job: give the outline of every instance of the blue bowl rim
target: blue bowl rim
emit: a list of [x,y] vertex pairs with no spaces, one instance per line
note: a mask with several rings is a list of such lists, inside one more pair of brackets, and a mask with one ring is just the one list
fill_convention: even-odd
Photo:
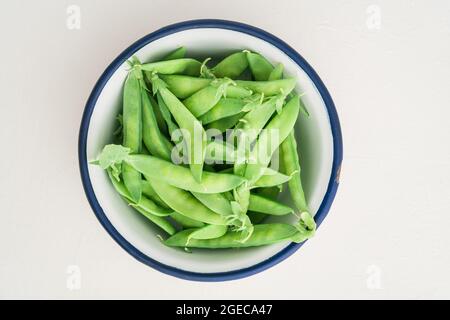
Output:
[[213,19],[201,19],[181,22],[169,25],[151,33],[138,40],[121,53],[106,69],[96,83],[87,101],[80,126],[78,146],[79,164],[82,182],[88,201],[98,220],[110,235],[122,248],[139,261],[163,273],[183,279],[194,281],[205,281],[209,282],[235,280],[250,276],[263,271],[279,263],[287,258],[300,248],[303,244],[292,243],[276,254],[269,258],[252,266],[233,271],[213,273],[200,273],[183,270],[162,263],[147,256],[132,245],[119,233],[107,218],[95,195],[88,172],[88,162],[86,152],[88,130],[92,113],[98,98],[106,83],[117,69],[133,54],[147,44],[158,39],[183,30],[203,28],[218,28],[241,32],[261,39],[273,45],[285,53],[303,69],[314,83],[323,99],[327,109],[332,130],[334,155],[331,174],[326,193],[318,211],[315,216],[316,224],[320,225],[328,213],[336,194],[339,183],[340,170],[343,157],[343,144],[339,119],[332,99],[322,80],[304,58],[285,42],[264,30],[238,22]]

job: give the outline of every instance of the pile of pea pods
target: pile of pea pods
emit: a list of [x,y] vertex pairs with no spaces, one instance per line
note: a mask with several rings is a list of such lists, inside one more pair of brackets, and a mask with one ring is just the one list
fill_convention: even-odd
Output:
[[[302,186],[300,165],[294,128],[299,115],[309,116],[300,97],[294,90],[297,81],[293,78],[283,78],[283,64],[274,65],[260,54],[246,50],[233,53],[215,63],[210,58],[203,61],[186,57],[186,49],[182,46],[156,62],[141,63],[135,56],[128,61],[129,68],[123,89],[123,106],[118,118],[118,127],[114,134],[115,144],[108,144],[93,163],[105,169],[115,189],[126,202],[166,234],[159,235],[165,245],[175,247],[219,249],[261,246],[282,242],[302,242],[314,235],[316,226],[307,204]],[[269,216],[291,215],[296,215],[295,224],[267,222]],[[278,197],[285,183],[289,188],[293,207],[278,201]],[[274,169],[272,165],[275,154],[279,163],[279,170]],[[272,132],[276,132],[277,140],[271,137]]]

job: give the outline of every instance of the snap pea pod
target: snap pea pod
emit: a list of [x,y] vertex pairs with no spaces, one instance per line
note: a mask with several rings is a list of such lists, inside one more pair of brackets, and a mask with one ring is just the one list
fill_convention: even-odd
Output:
[[281,161],[283,162],[285,173],[292,176],[288,184],[291,196],[293,200],[295,205],[301,212],[305,211],[309,212],[309,211],[301,181],[301,169],[297,149],[297,145],[294,133],[294,129],[293,128],[288,136],[283,142],[280,147],[281,151]]
[[191,219],[185,216],[174,211],[171,215],[171,218],[176,222],[183,228],[185,229],[188,228],[200,228],[204,226],[205,226],[205,224],[199,221]]
[[226,220],[221,216],[205,206],[194,197],[193,195],[186,191],[170,185],[166,183],[160,183],[152,179],[151,183],[153,188],[165,203],[175,211],[191,219],[210,224],[223,225],[227,225]]
[[258,188],[263,188],[282,185],[283,184],[287,182],[291,179],[291,176],[286,175],[274,170],[270,169],[271,168],[266,168],[263,175],[254,183],[253,187]]
[[[141,129],[142,107],[140,81],[142,74],[138,71],[134,70],[129,73],[124,85],[123,100],[123,146],[130,148],[131,152],[136,153],[140,152],[141,146]],[[126,164],[122,168],[122,175],[125,185],[134,201],[139,202],[141,195],[141,186],[140,182],[141,178],[141,174],[131,167]]]
[[192,175],[197,182],[201,182],[202,178],[203,166],[205,154],[206,140],[206,134],[201,124],[175,95],[168,90],[165,83],[155,75],[151,79],[154,93],[160,93],[162,99],[173,116],[181,129],[185,129],[182,132],[187,150],[189,163]]
[[246,54],[250,69],[255,80],[260,81],[264,81],[268,80],[270,75],[274,69],[272,65],[266,58],[261,55],[257,53],[249,52],[249,50]]
[[164,218],[162,217],[155,216],[140,208],[141,207],[136,207],[135,209],[149,220],[162,229],[170,235],[174,235],[176,232],[176,230],[172,224]]
[[248,67],[248,63],[245,52],[238,52],[230,55],[225,58],[221,61],[214,67],[211,70],[214,75],[219,78],[223,78],[225,77],[229,78],[234,79],[240,76]]
[[144,143],[146,147],[150,152],[152,154],[160,156],[165,159],[170,159],[171,154],[170,141],[163,135],[159,129],[153,109],[154,109],[152,105],[146,90],[145,89],[145,84],[141,80],[142,112],[142,135]]
[[184,99],[192,95],[202,89],[208,86],[213,80],[211,79],[194,77],[182,75],[160,75],[160,78],[167,84],[168,88],[174,95],[180,99]]
[[152,200],[160,206],[164,208],[168,208],[167,204],[165,204],[163,200],[159,197],[155,191],[151,186],[151,185],[148,181],[143,179],[141,182],[142,184],[142,194]]
[[240,234],[236,232],[227,232],[226,234],[219,238],[203,240],[195,239],[191,239],[187,244],[187,240],[190,234],[194,232],[196,229],[185,230],[178,233],[165,240],[164,243],[169,246],[216,249],[219,248],[237,248],[252,247],[273,244],[285,241],[301,242],[307,239],[310,235],[309,230],[302,230],[295,226],[289,224],[273,223],[271,224],[263,224],[255,225],[252,235],[244,242],[242,242]]
[[[116,190],[129,205],[133,205],[134,208],[148,219],[171,235],[175,234],[175,230],[171,224],[161,216],[157,216],[151,213],[148,207],[145,206],[149,203],[141,201],[146,198],[141,196],[141,200],[140,204],[134,203],[132,198],[125,186],[113,176],[111,170],[107,170],[108,175],[113,185]],[[172,211],[169,212],[172,213]]]
[[169,74],[181,74],[193,76],[199,76],[200,72],[201,63],[195,59],[187,58],[181,58],[183,59],[178,59],[147,63],[139,66],[140,70],[147,72],[148,77],[148,73]]
[[[171,137],[173,132],[179,129],[175,122],[173,121],[172,116],[170,112],[160,94],[161,93],[157,93],[157,100],[160,111],[163,118],[166,123],[168,130],[169,136],[170,134]],[[177,140],[176,143],[178,143]]]
[[293,209],[286,205],[282,204],[277,201],[270,199],[254,194],[250,194],[248,210],[259,212],[271,215],[277,215],[275,216],[285,215],[293,213]]
[[209,85],[202,89],[196,92],[192,95],[183,101],[183,103],[195,117],[199,117],[203,115],[214,107],[219,101],[222,97],[241,98],[249,97],[252,92],[244,88],[236,87],[230,79],[215,79]]
[[248,157],[247,153],[251,145],[272,115],[276,109],[277,101],[279,101],[280,97],[273,97],[246,114],[242,118],[236,126],[231,136],[232,138],[237,137],[237,146],[236,150],[237,156],[237,160],[234,167],[234,173],[240,175],[244,174],[246,160]]
[[245,180],[244,178],[230,174],[222,174],[211,172],[204,172],[204,180],[199,184],[190,173],[189,169],[185,167],[176,165],[168,161],[160,159],[156,157],[148,155],[129,155],[129,149],[119,145],[114,145],[110,144],[105,146],[98,158],[97,162],[104,169],[112,168],[112,171],[119,164],[125,162],[143,174],[153,186],[153,180],[167,183],[185,190],[203,193],[219,193],[231,190],[242,184]]
[[209,194],[200,193],[192,192],[195,198],[196,198],[202,203],[209,208],[215,212],[225,217],[229,216],[233,214],[230,201],[228,200],[226,196],[221,193]]
[[207,225],[194,231],[189,234],[186,244],[188,244],[192,239],[201,240],[213,239],[218,238],[222,236],[227,232],[228,228],[226,225]]
[[[276,187],[281,185],[287,182],[291,179],[291,176],[286,175],[279,172],[270,168],[265,168],[263,175],[249,188],[263,188]],[[232,173],[234,172],[234,168],[232,167],[223,170],[218,173]]]
[[198,119],[203,123],[201,124],[205,125],[221,119],[232,116],[241,112],[246,104],[242,99],[234,98],[222,98],[207,112]]
[[268,79],[266,79],[270,81],[275,80],[279,80],[283,78],[284,65],[280,63],[276,65],[270,74]]
[[287,96],[295,87],[296,81],[294,78],[288,78],[286,79],[275,80],[269,81],[255,81],[235,80],[236,85],[250,90],[253,92],[261,93],[265,95],[266,97],[279,94],[281,92]]
[[169,60],[180,59],[185,58],[186,52],[186,48],[184,47],[179,47],[168,54],[161,60],[165,61]]
[[146,155],[129,155],[123,160],[128,164],[146,176],[153,180],[163,181],[171,185],[185,190],[203,193],[219,193],[231,190],[242,184],[245,180],[244,178],[230,174],[221,174],[210,172],[204,172],[202,182],[200,183],[195,180],[187,168],[172,163],[158,158]]
[[[245,176],[249,183],[251,185],[257,181],[263,174],[272,157],[273,153],[277,150],[279,146],[287,137],[292,130],[298,117],[300,106],[298,95],[294,95],[284,107],[280,113],[275,115],[271,121],[267,125],[265,130],[261,133],[249,157],[250,161],[245,168]],[[278,139],[272,139],[270,136],[273,129],[278,133]],[[259,152],[259,150],[264,150],[267,152]]]
[[217,120],[210,123],[206,126],[206,129],[214,129],[219,131],[223,133],[224,132],[229,129],[233,128],[246,113],[242,112],[235,115]]

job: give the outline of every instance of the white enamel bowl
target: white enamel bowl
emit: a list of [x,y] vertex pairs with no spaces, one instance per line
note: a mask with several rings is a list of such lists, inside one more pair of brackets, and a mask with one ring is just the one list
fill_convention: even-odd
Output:
[[270,267],[286,258],[302,245],[285,243],[258,248],[234,250],[197,250],[192,254],[164,246],[155,235],[162,233],[123,202],[112,186],[105,172],[98,167],[88,164],[88,160],[95,159],[105,144],[110,143],[116,122],[115,118],[121,105],[122,89],[127,72],[126,60],[134,54],[142,61],[150,61],[158,58],[177,47],[184,46],[188,49],[188,56],[202,58],[210,56],[222,57],[234,51],[246,49],[261,53],[271,61],[284,63],[285,75],[298,78],[298,85],[295,91],[305,94],[302,98],[310,114],[308,119],[300,116],[296,127],[304,186],[309,205],[319,225],[328,212],[337,189],[342,155],[342,141],[339,122],[331,97],[319,77],[301,56],[285,43],[265,31],[246,25],[234,22],[218,20],[195,20],[172,25],[159,30],[139,40],[123,52],[105,71],[94,88],[86,106],[81,125],[79,140],[79,156],[81,176],[87,197],[95,214],[101,223],[118,244],[138,260],[162,272],[186,279],[204,281],[220,281],[240,278],[254,274]]

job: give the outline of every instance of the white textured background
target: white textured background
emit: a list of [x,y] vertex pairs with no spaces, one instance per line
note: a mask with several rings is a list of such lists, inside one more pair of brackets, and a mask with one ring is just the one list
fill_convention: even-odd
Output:
[[[52,1],[10,1],[3,1],[0,13],[0,134],[2,139],[0,161],[0,298],[319,298],[450,298],[450,1],[359,1],[238,0],[222,1],[94,1],[90,0]],[[306,58],[319,74],[331,93],[339,112],[344,138],[344,164],[339,191],[330,213],[315,238],[289,259],[267,271],[243,280],[221,283],[193,283],[164,275],[136,261],[118,246],[102,228],[91,211],[84,194],[79,176],[77,156],[77,136],[84,104],[96,80],[109,63],[126,47],[140,37],[168,24],[194,18],[220,18],[240,21],[263,28],[288,42]],[[71,3],[81,8],[81,30],[68,30],[66,9]],[[81,272],[81,288],[70,291],[66,285],[69,265],[77,265]],[[378,9],[381,18],[379,26],[375,15]]]

